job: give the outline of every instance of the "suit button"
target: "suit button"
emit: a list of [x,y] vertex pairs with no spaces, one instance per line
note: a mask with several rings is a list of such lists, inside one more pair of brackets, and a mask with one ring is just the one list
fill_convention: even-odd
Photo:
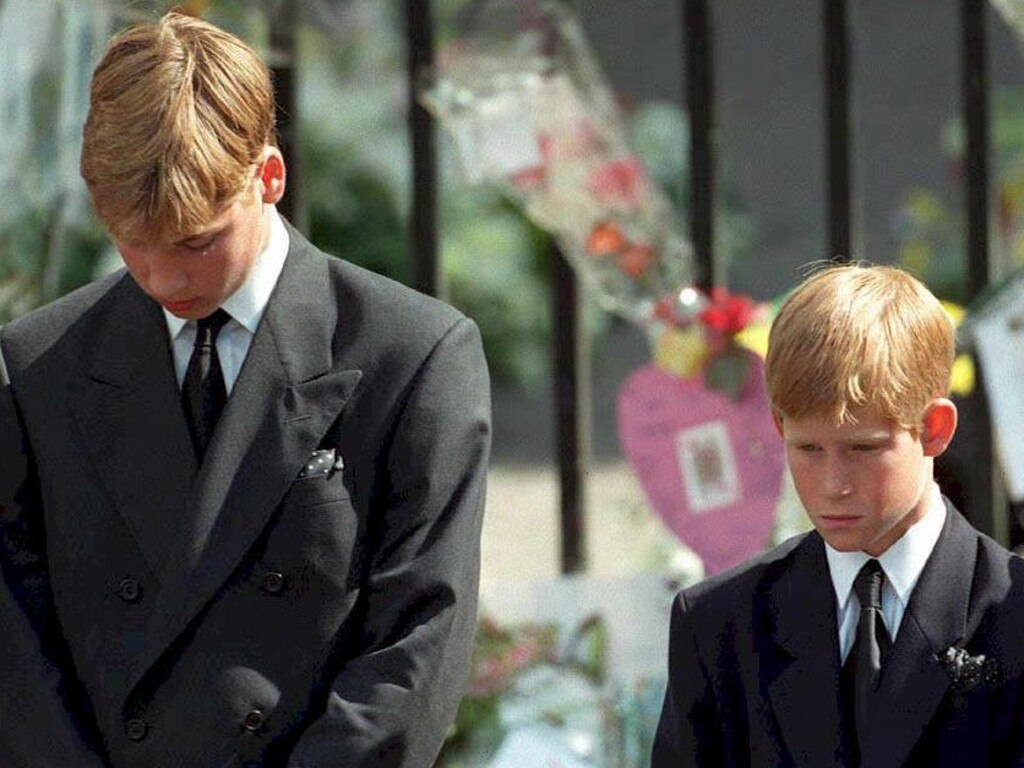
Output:
[[135,718],[127,721],[125,725],[125,731],[128,738],[137,742],[142,740],[147,736],[148,727],[144,720]]
[[138,581],[130,577],[126,577],[118,584],[118,594],[125,602],[132,603],[136,602],[141,598],[142,588]]
[[255,731],[260,727],[263,722],[264,718],[263,712],[257,709],[255,709],[248,712],[245,716],[242,723],[244,729],[251,732]]
[[279,594],[284,588],[285,578],[282,573],[270,571],[265,573],[263,577],[262,590],[269,594]]

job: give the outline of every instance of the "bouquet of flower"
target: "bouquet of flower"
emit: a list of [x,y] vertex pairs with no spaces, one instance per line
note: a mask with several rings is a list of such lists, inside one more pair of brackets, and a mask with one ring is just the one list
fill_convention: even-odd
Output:
[[648,322],[659,299],[690,281],[692,251],[673,217],[670,202],[628,146],[617,105],[585,39],[578,19],[560,3],[534,0],[492,0],[481,5],[468,31],[445,52],[432,86],[421,93],[422,99],[454,137],[466,175],[472,180],[496,183],[536,224],[553,235],[565,255],[605,308],[638,322]]

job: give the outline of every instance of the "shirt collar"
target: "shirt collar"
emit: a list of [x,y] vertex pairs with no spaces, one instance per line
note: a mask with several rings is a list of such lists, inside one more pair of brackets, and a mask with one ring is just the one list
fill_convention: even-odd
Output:
[[[270,213],[270,233],[266,247],[257,256],[244,283],[222,303],[221,307],[237,322],[248,330],[251,335],[255,333],[284,265],[289,247],[289,235],[276,208],[272,206]],[[188,322],[163,309],[170,337],[172,341],[179,335]]]
[[[929,493],[930,498],[925,516],[911,527],[878,558],[887,578],[902,606],[906,607],[910,595],[941,533],[946,518],[946,508],[937,484],[932,481]],[[872,557],[863,551],[843,552],[834,549],[826,541],[825,548],[831,578],[840,610],[844,608],[849,598],[854,581],[862,566]]]

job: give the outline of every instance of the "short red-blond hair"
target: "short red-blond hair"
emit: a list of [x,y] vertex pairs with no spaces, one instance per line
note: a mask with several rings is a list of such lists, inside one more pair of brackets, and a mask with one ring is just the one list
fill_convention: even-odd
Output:
[[827,416],[838,424],[855,421],[851,409],[865,409],[913,430],[919,428],[927,405],[934,399],[948,394],[955,351],[955,329],[949,316],[932,293],[922,283],[901,269],[885,266],[855,264],[829,267],[810,276],[786,299],[771,328],[766,365],[767,385],[772,408],[779,417]]
[[266,144],[275,144],[275,113],[270,71],[255,51],[236,37],[200,19],[172,10],[155,23],[133,26],[113,38],[92,77],[89,114],[83,132],[81,171],[99,217],[116,240],[129,240],[191,235],[203,229],[215,216],[218,208],[244,191]]

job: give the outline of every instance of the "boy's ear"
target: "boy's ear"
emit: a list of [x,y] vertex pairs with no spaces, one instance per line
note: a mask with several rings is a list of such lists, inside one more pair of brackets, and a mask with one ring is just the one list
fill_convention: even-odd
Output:
[[785,440],[785,436],[782,422],[781,418],[777,411],[772,408],[772,418],[775,425],[777,431],[780,436]]
[[258,176],[261,187],[261,198],[263,203],[270,204],[276,204],[284,196],[286,181],[286,171],[283,156],[278,148],[268,144],[264,149],[258,170]]
[[937,398],[930,403],[924,414],[921,438],[925,456],[932,457],[938,456],[944,452],[949,444],[956,430],[958,417],[957,410],[955,404],[947,398]]

